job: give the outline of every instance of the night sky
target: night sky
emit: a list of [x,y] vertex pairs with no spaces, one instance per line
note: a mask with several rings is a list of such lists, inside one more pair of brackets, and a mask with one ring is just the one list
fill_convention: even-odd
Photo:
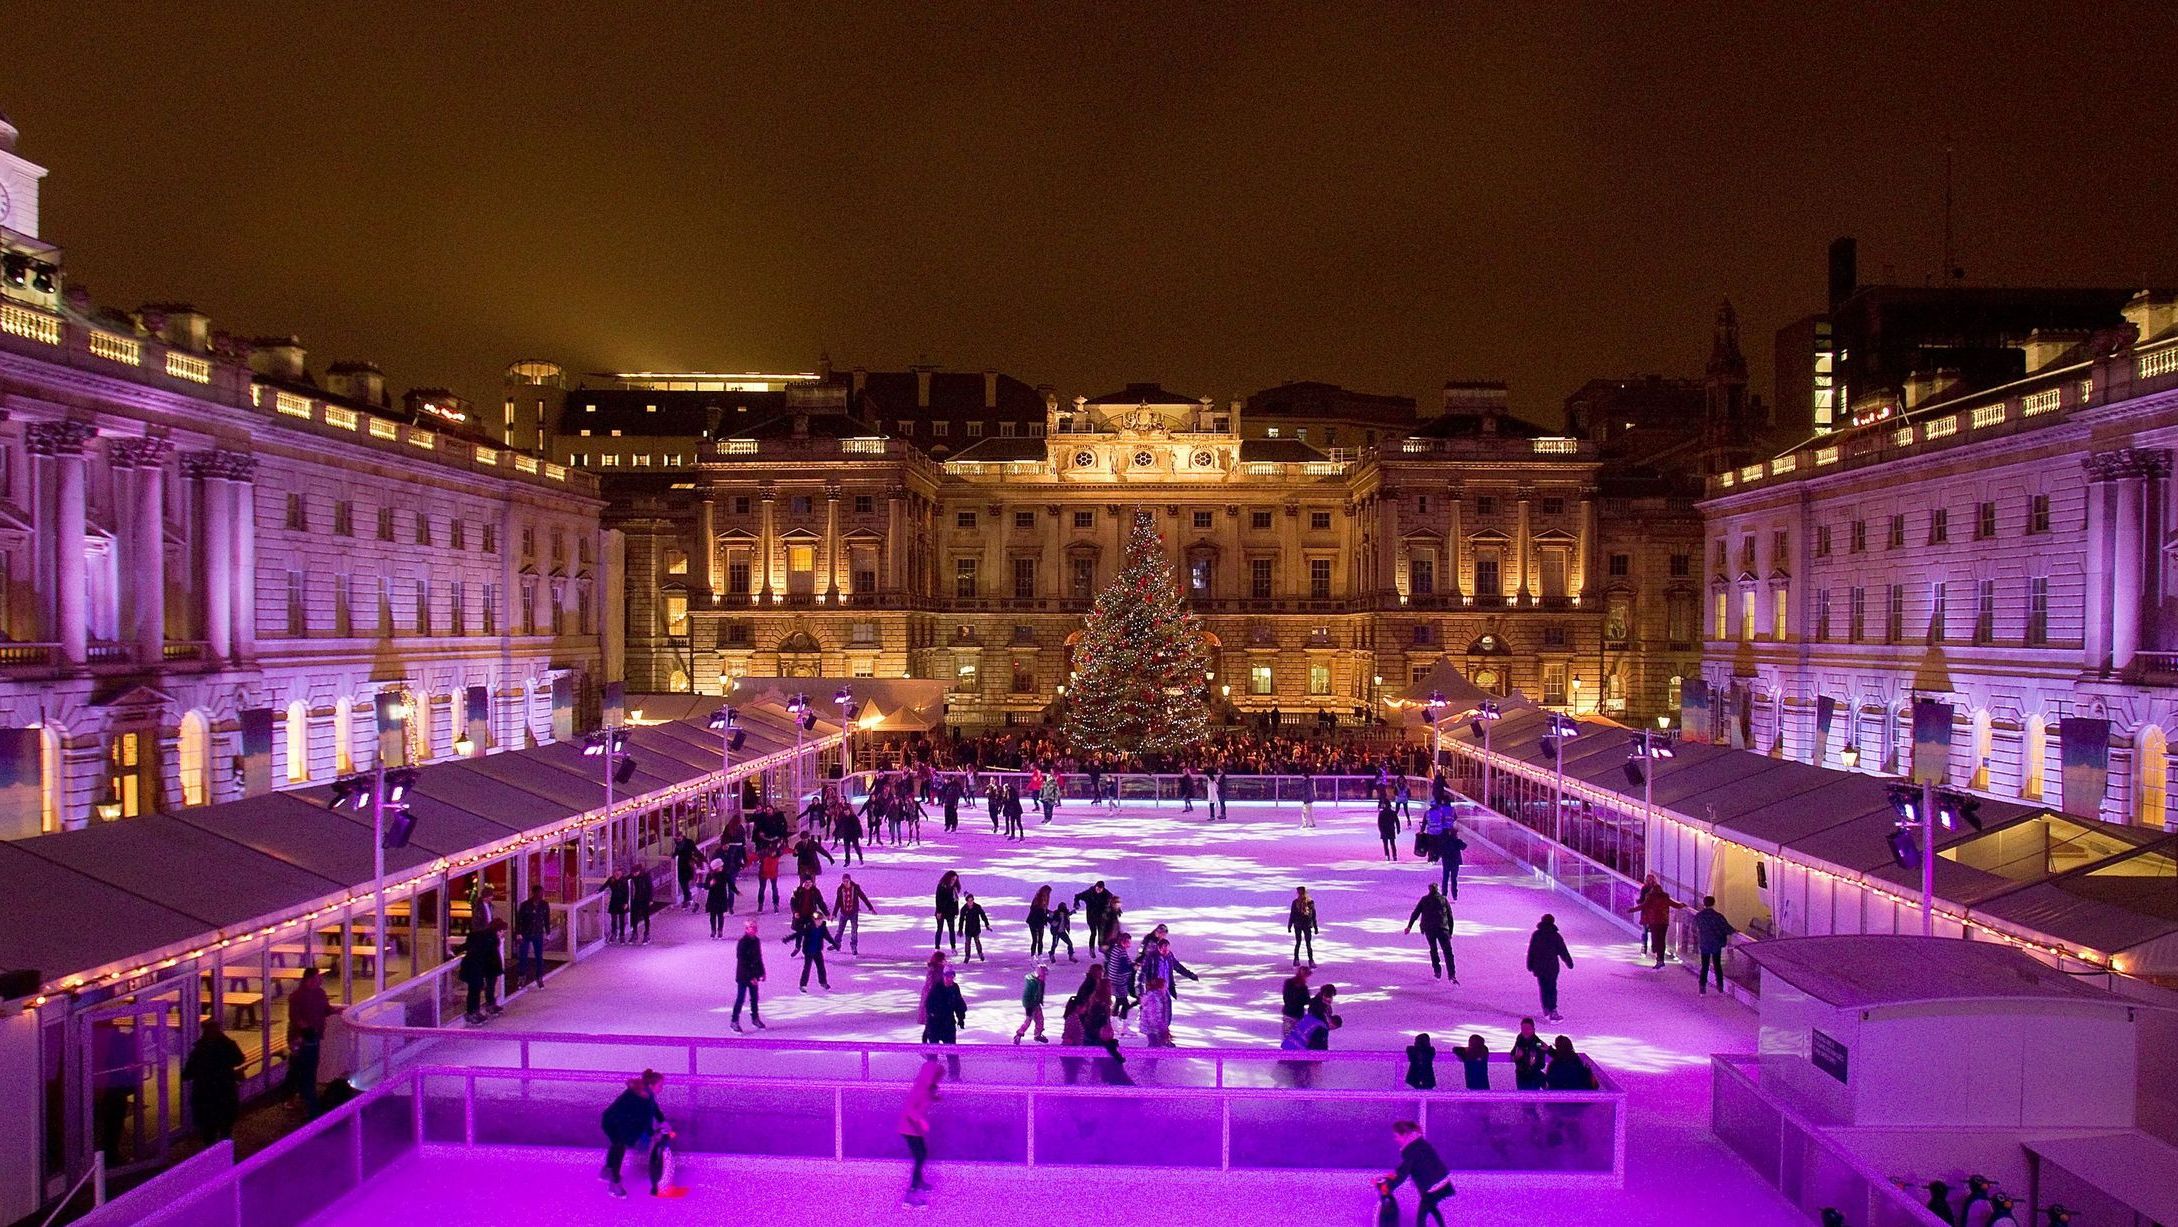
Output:
[[1898,6],[1829,4],[1157,6],[735,6],[721,19],[698,6],[420,3],[84,5],[11,3],[0,100],[47,179],[44,231],[103,305],[186,299],[238,334],[298,333],[314,357],[376,359],[396,388],[438,382],[489,399],[508,360],[550,357],[574,369],[811,369],[823,347],[839,366],[993,368],[1090,396],[1136,378],[1219,398],[1302,377],[1431,399],[1445,377],[1511,379],[1518,411],[1554,422],[1562,396],[1590,376],[1699,373],[1717,300],[1740,305],[1758,390],[1767,390],[1771,331],[1821,305],[1827,240],[1859,235],[1863,278],[1922,284],[1940,264],[1943,145],[1956,146],[1958,260],[1974,283],[2178,284],[2178,110],[2169,105],[2178,5],[2033,3]]

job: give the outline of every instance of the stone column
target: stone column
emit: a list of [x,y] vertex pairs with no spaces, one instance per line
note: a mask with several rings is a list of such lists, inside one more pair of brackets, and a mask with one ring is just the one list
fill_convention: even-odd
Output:
[[2117,452],[2099,452],[2081,461],[2086,472],[2085,615],[2083,627],[2083,669],[2091,674],[2107,672],[2111,656],[2112,586],[2112,529],[2115,480],[2121,466]]
[[1379,591],[1388,594],[1406,592],[1399,576],[1403,546],[1400,529],[1400,501],[1404,493],[1388,487],[1378,492],[1382,513],[1379,519],[1379,572],[1377,579]]
[[719,592],[716,565],[716,500],[707,496],[698,505],[696,540],[693,544],[692,586],[707,597],[714,607],[718,604]]
[[[1590,581],[1594,564],[1593,552],[1595,537],[1595,510],[1593,497],[1585,491],[1579,503],[1579,517],[1574,561],[1575,573],[1570,577],[1570,591],[1585,600],[1595,585]],[[1773,567],[1784,567],[1785,559],[1773,559]]]
[[124,597],[122,633],[133,646],[133,653],[139,664],[154,668],[164,661],[165,630],[163,465],[173,449],[166,439],[148,437],[116,440],[108,446],[115,468],[131,471],[133,488],[124,533],[122,590]]
[[903,578],[910,550],[903,514],[904,489],[895,487],[886,492],[886,532],[883,547],[883,586],[887,594],[896,598],[903,588]]
[[2142,530],[2139,554],[2125,564],[2137,568],[2139,579],[2138,649],[2156,651],[2167,648],[2162,625],[2162,553],[2167,515],[2167,482],[2171,465],[2171,452],[2167,449],[2138,449],[2135,453],[2135,462],[2140,475],[2140,514]]
[[82,667],[88,660],[88,581],[86,561],[85,447],[97,432],[85,422],[32,422],[25,432],[29,452],[40,459],[48,482],[41,482],[41,495],[49,486],[51,519],[40,523],[41,534],[50,535],[51,569],[40,576],[40,583],[52,582],[50,635],[60,644],[62,662],[71,667]]
[[1514,565],[1517,580],[1513,590],[1519,603],[1525,603],[1531,588],[1530,572],[1531,562],[1531,506],[1534,492],[1532,487],[1522,486],[1517,490],[1517,514]]
[[824,585],[818,590],[829,604],[837,604],[839,597],[839,503],[842,489],[835,483],[826,486],[826,520],[824,542]]
[[232,550],[233,541],[231,483],[225,475],[224,458],[231,454],[220,451],[191,452],[182,457],[183,474],[196,485],[197,522],[193,527],[193,549],[206,652],[211,659],[224,661],[234,656]]
[[257,579],[255,565],[255,524],[256,514],[254,474],[257,463],[253,457],[237,452],[227,452],[231,485],[230,494],[233,504],[230,522],[234,535],[232,551],[234,655],[239,660],[255,659],[257,627]]
[[773,574],[775,543],[775,509],[776,491],[767,484],[760,492],[761,510],[758,555],[757,561],[760,578],[758,592],[761,604],[771,605],[775,588]]
[[1280,567],[1282,572],[1277,587],[1278,595],[1290,598],[1304,598],[1310,595],[1307,572],[1310,564],[1301,547],[1300,511],[1297,503],[1285,502],[1278,508],[1276,526],[1280,549]]
[[1439,578],[1444,590],[1456,602],[1468,586],[1464,576],[1464,542],[1462,525],[1464,490],[1455,484],[1447,490],[1447,534],[1444,555],[1444,575]]

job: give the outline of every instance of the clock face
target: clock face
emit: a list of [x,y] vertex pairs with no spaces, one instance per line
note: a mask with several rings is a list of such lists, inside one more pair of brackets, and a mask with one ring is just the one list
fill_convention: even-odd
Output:
[[1076,453],[1074,457],[1074,463],[1076,467],[1091,467],[1096,459],[1092,452],[1084,450]]
[[1213,454],[1207,450],[1198,450],[1193,457],[1193,463],[1198,467],[1211,467],[1214,461]]
[[11,197],[5,184],[0,182],[0,222],[4,222],[9,216],[11,209]]
[[1134,464],[1139,467],[1147,467],[1153,464],[1154,458],[1151,452],[1147,450],[1141,450],[1136,453],[1133,460]]

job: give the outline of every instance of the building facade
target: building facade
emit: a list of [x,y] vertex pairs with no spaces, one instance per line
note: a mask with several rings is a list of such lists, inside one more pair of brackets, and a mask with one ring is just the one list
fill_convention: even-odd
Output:
[[[1716,477],[1702,509],[1708,542],[1703,571],[1709,586],[1703,673],[1723,710],[1743,719],[1758,749],[1886,774],[1909,767],[1911,703],[1920,696],[1953,703],[1952,783],[1992,794],[2059,804],[2059,722],[2067,716],[2109,721],[2108,776],[2100,816],[2159,829],[2169,824],[2169,736],[2178,725],[2178,505],[2168,493],[2172,447],[2178,444],[2178,295],[2142,292],[2123,308],[2123,328],[2058,337],[2039,332],[2022,344],[2026,376],[1980,392],[1948,394],[1946,381],[1910,380],[1903,391],[1858,396],[1843,430]],[[1833,713],[1827,738],[1817,723],[1822,709]]]
[[[736,676],[817,675],[939,678],[950,682],[949,719],[964,726],[1034,722],[1059,715],[1074,638],[1098,591],[1118,572],[1133,515],[1151,515],[1212,638],[1206,689],[1221,719],[1351,723],[1445,660],[1487,689],[1521,691],[1565,708],[1649,718],[1675,703],[1676,678],[1698,664],[1699,526],[1690,501],[1614,489],[1587,443],[1544,433],[1502,413],[1502,400],[1448,389],[1446,411],[1421,420],[1402,397],[1358,397],[1319,385],[1292,385],[1258,402],[1278,405],[1271,422],[1252,422],[1249,407],[1171,393],[1151,382],[1065,402],[1045,388],[1033,420],[1005,407],[1027,384],[999,375],[854,372],[784,389],[777,417],[730,426],[699,442],[700,464],[639,476],[629,459],[600,467],[594,440],[609,402],[569,391],[553,453],[598,470],[627,548],[629,686],[717,694]],[[919,382],[930,404],[876,404],[867,390]],[[954,446],[939,456],[916,410],[928,410]],[[1351,435],[1352,447],[1318,446],[1324,428]],[[611,447],[641,449],[630,423]]]
[[12,127],[0,131],[0,172],[10,205],[0,224],[7,269],[0,283],[0,754],[10,763],[10,786],[0,792],[0,836],[15,837],[326,779],[376,761],[379,696],[395,695],[410,714],[390,735],[411,761],[566,736],[579,699],[600,668],[607,553],[594,477],[502,448],[449,393],[425,390],[394,403],[371,365],[340,363],[315,379],[292,338],[247,344],[211,331],[206,316],[180,304],[101,312],[62,276],[60,249],[38,237],[35,189],[43,172],[14,153]]

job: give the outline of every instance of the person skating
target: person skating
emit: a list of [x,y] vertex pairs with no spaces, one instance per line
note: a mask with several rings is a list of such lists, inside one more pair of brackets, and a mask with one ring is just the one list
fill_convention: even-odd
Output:
[[803,962],[799,985],[799,990],[806,993],[811,970],[815,971],[820,987],[828,991],[829,985],[823,954],[825,948],[830,942],[830,935],[825,921],[820,915],[798,931],[799,949]]
[[1400,1146],[1400,1158],[1397,1166],[1378,1186],[1381,1194],[1388,1198],[1397,1186],[1411,1181],[1418,1193],[1415,1223],[1419,1227],[1433,1219],[1441,1227],[1446,1221],[1440,1208],[1442,1202],[1455,1194],[1449,1169],[1415,1122],[1405,1120],[1394,1123],[1393,1130],[1395,1142]]
[[921,1042],[952,1045],[958,1043],[958,1028],[965,1024],[966,1010],[964,995],[957,984],[954,970],[947,968],[940,973],[939,983],[929,991],[925,1004],[926,1018]]
[[1124,909],[1123,900],[1116,894],[1112,894],[1107,901],[1102,920],[1102,930],[1099,936],[1100,945],[1106,950],[1122,931]]
[[1023,824],[1023,805],[1017,788],[1009,783],[1003,803],[1003,809],[1005,824],[1005,837],[1014,840],[1025,840],[1025,832]]
[[188,1086],[188,1109],[202,1139],[207,1145],[231,1136],[239,1111],[239,1084],[245,1057],[239,1045],[228,1035],[216,1018],[203,1023],[197,1041],[192,1045],[179,1074]]
[[1045,884],[1032,898],[1026,917],[1026,925],[1031,938],[1031,956],[1041,956],[1044,952],[1044,933],[1049,920],[1049,902],[1053,888]]
[[1299,1023],[1313,997],[1313,993],[1309,983],[1312,973],[1311,967],[1299,966],[1283,983],[1281,989],[1281,1034],[1290,1033]]
[[836,889],[832,912],[838,926],[833,938],[833,948],[837,950],[844,939],[847,943],[850,953],[859,954],[859,917],[865,911],[874,913],[876,909],[870,898],[850,874],[844,874]]
[[1210,820],[1221,821],[1229,817],[1226,800],[1226,772],[1221,766],[1208,778]]
[[1314,778],[1312,772],[1304,770],[1299,781],[1299,795],[1301,810],[1301,828],[1306,829],[1314,829],[1317,825],[1314,812],[1315,796]]
[[1047,927],[1051,957],[1055,961],[1059,945],[1064,942],[1070,962],[1078,962],[1070,932],[1072,911],[1063,900],[1047,913]]
[[809,876],[803,876],[789,899],[791,935],[781,940],[791,944],[805,928],[812,926],[820,917],[829,914],[822,891]]
[[544,950],[551,922],[551,910],[542,884],[533,884],[527,898],[515,909],[515,961],[510,973],[510,987],[519,988],[523,971],[527,971],[534,986],[542,988],[545,974]]
[[1055,769],[1047,773],[1037,797],[1042,811],[1042,823],[1047,825],[1052,822],[1060,797],[1061,781],[1059,772]]
[[958,916],[961,896],[963,892],[960,876],[956,871],[948,870],[941,876],[934,893],[934,947],[943,944],[955,950],[958,946]]
[[647,864],[638,861],[629,878],[629,916],[628,939],[631,944],[649,944],[651,937],[651,917],[655,900],[655,882]]
[[962,785],[956,777],[947,776],[940,787],[939,794],[943,809],[943,818],[944,830],[948,832],[958,831],[959,809],[962,796]]
[[1661,885],[1654,872],[1648,874],[1639,894],[1637,904],[1629,911],[1638,914],[1643,934],[1643,949],[1654,953],[1654,969],[1664,968],[1668,944],[1669,912],[1686,906],[1671,897]]
[[962,955],[963,963],[972,959],[988,960],[983,948],[982,933],[992,925],[988,913],[976,900],[974,894],[966,894],[960,914],[961,931],[963,940]]
[[1040,961],[1032,966],[1025,978],[1021,1000],[1023,1020],[1014,1037],[1014,1042],[1018,1045],[1033,1027],[1035,1041],[1041,1043],[1048,1042],[1044,1029],[1044,1003],[1048,965]]
[[473,1026],[483,1023],[487,1015],[496,1016],[504,1011],[497,1001],[497,985],[505,970],[498,938],[498,929],[504,922],[495,919],[478,925],[472,917],[472,925],[458,950],[460,978],[467,987],[465,1019]]
[[1558,979],[1561,969],[1574,966],[1566,944],[1556,925],[1554,915],[1545,913],[1530,937],[1525,966],[1536,979],[1545,1019],[1559,1022],[1562,1016],[1558,1012]]
[[1458,900],[1458,881],[1467,845],[1458,833],[1451,807],[1448,803],[1440,808],[1434,806],[1425,817],[1425,825],[1433,814],[1442,813],[1441,828],[1431,833],[1431,847],[1440,867],[1440,888],[1453,902]]
[[1437,1085],[1435,1070],[1436,1051],[1428,1033],[1419,1033],[1406,1050],[1408,1064],[1405,1080],[1406,1085],[1415,1090],[1433,1090]]
[[1723,954],[1736,928],[1715,908],[1715,896],[1704,896],[1701,908],[1692,919],[1699,952],[1699,993],[1707,995],[1710,972],[1714,971],[1718,990],[1721,994],[1725,989],[1722,967]]
[[600,1122],[609,1144],[601,1177],[608,1181],[610,1196],[625,1199],[626,1191],[621,1182],[621,1172],[625,1154],[632,1149],[647,1155],[652,1195],[659,1194],[664,1158],[663,1140],[672,1136],[672,1130],[656,1100],[656,1092],[665,1079],[656,1070],[645,1070],[641,1075],[628,1081],[626,1089],[605,1109]]
[[760,985],[766,977],[758,923],[753,917],[746,922],[744,934],[737,942],[735,978],[737,988],[730,1021],[731,1030],[741,1032],[740,1017],[744,1001],[748,1005],[753,1025],[759,1029],[766,1028],[760,1017]]
[[1585,1059],[1577,1053],[1569,1036],[1558,1035],[1553,1042],[1544,1083],[1546,1089],[1580,1091],[1597,1089],[1598,1081],[1592,1068]]
[[834,835],[840,849],[839,862],[843,868],[859,861],[866,864],[866,856],[862,844],[864,830],[861,817],[850,807],[843,807],[834,821]]
[[1122,932],[1106,945],[1103,960],[1106,984],[1110,989],[1118,1032],[1125,1035],[1129,1029],[1128,1018],[1135,996],[1135,962],[1132,956],[1130,936]]
[[1401,827],[1394,805],[1388,790],[1379,790],[1377,797],[1378,810],[1377,817],[1377,829],[1385,860],[1397,862],[1397,845]]
[[1470,1090],[1490,1090],[1488,1065],[1489,1051],[1486,1041],[1480,1034],[1471,1034],[1468,1044],[1453,1051],[1463,1066],[1465,1087]]
[[907,1205],[920,1206],[931,1187],[925,1177],[931,1109],[939,1097],[938,1086],[943,1071],[936,1055],[927,1055],[911,1084],[898,1126],[911,1160],[910,1180],[902,1202]]
[[1427,943],[1434,977],[1449,976],[1454,984],[1458,983],[1451,942],[1453,917],[1449,903],[1433,884],[1410,914],[1404,931],[1411,934],[1418,922]]
[[1103,880],[1098,880],[1092,886],[1077,893],[1073,901],[1082,908],[1088,932],[1088,948],[1093,955],[1098,951],[1104,931],[1105,913],[1112,896]]
[[1301,961],[1303,945],[1306,945],[1308,966],[1316,966],[1313,949],[1313,938],[1319,927],[1315,903],[1308,895],[1306,887],[1297,887],[1295,897],[1290,905],[1287,929],[1293,936],[1294,946],[1292,959],[1296,964]]
[[627,938],[628,913],[630,898],[629,876],[623,869],[615,868],[606,879],[607,911],[609,921],[608,944],[623,943]]
[[723,937],[725,916],[732,911],[735,894],[735,884],[732,876],[726,872],[725,860],[715,857],[704,875],[704,906],[709,921],[711,938],[717,940]]
[[1165,934],[1166,926],[1160,924],[1143,943],[1137,969],[1138,978],[1156,977],[1163,981],[1167,998],[1177,996],[1177,978],[1183,977],[1191,981],[1199,981],[1200,977],[1177,959]]
[[679,901],[683,909],[694,910],[696,905],[694,891],[700,858],[700,850],[696,842],[685,829],[676,838],[673,849]]
[[1535,1021],[1531,1016],[1521,1019],[1520,1030],[1510,1049],[1510,1058],[1514,1069],[1516,1090],[1543,1090],[1549,1050],[1537,1032]]
[[986,805],[994,834],[1001,833],[1005,796],[1005,786],[995,777],[990,780],[986,790]]
[[761,846],[757,857],[758,873],[758,896],[753,910],[761,912],[767,892],[770,897],[773,911],[778,911],[781,905],[778,882],[781,857],[779,844],[768,842]]
[[798,838],[793,846],[798,877],[814,880],[821,874],[820,861],[832,861],[834,857],[810,834],[805,832]]
[[1140,982],[1139,1011],[1142,1034],[1148,1046],[1154,1048],[1175,1046],[1170,1034],[1171,1020],[1171,998],[1167,990],[1167,982],[1159,976],[1143,976]]

